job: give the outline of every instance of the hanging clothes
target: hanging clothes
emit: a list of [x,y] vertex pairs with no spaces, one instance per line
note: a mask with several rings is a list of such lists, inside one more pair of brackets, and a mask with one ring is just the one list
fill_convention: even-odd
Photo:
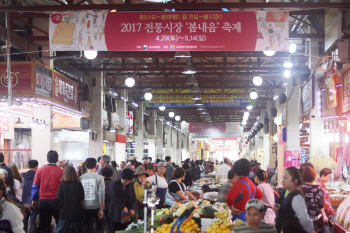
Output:
[[285,158],[284,167],[299,167],[300,165],[300,152],[298,150],[295,150],[291,151],[285,151]]

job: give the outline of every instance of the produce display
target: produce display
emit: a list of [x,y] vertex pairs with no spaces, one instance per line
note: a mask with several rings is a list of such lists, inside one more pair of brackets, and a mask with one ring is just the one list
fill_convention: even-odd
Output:
[[209,233],[230,233],[234,226],[231,222],[230,220],[230,216],[231,216],[230,210],[226,209],[224,210],[219,212],[215,212],[214,214],[216,218],[214,220],[212,224],[206,228],[206,232]]
[[[187,219],[182,223],[182,224],[180,227],[180,231],[184,233],[196,233],[200,232],[200,229],[197,223],[192,218],[191,220]],[[175,218],[173,222],[169,224],[164,224],[160,227],[157,227],[155,231],[155,233],[170,233],[170,231],[177,218]],[[177,225],[174,229],[174,232],[178,231],[177,230]]]

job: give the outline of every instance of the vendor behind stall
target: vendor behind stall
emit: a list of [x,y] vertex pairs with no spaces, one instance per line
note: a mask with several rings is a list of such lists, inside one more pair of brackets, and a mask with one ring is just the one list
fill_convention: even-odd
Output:
[[262,200],[263,194],[251,180],[249,180],[248,176],[251,170],[250,162],[246,159],[240,159],[234,163],[233,168],[237,181],[233,185],[226,198],[227,204],[231,209],[233,216],[233,221],[237,218],[243,220],[241,221],[246,221],[245,206],[247,202],[251,199],[255,199]]
[[218,193],[218,197],[217,201],[222,203],[226,203],[226,197],[228,193],[232,187],[233,185],[237,180],[237,177],[236,179],[234,171],[232,168],[228,173],[228,181],[226,183],[222,184],[220,188],[219,189]]
[[186,190],[186,186],[182,183],[185,177],[185,170],[182,168],[176,168],[173,173],[173,180],[170,181],[167,192],[166,193],[166,197],[165,201],[166,205],[171,206],[176,202],[182,202],[190,199],[195,200],[197,199],[190,193],[190,192]]
[[322,190],[324,194],[324,209],[327,215],[332,219],[332,218],[335,214],[335,212],[331,205],[330,196],[329,192],[325,186],[325,182],[326,184],[329,180],[332,174],[332,172],[329,168],[325,168],[320,171],[320,178],[317,178],[317,183]]
[[157,205],[157,208],[164,208],[165,206],[165,197],[168,186],[167,180],[166,177],[166,163],[164,162],[159,162],[157,166],[158,166],[158,169],[154,176],[147,178],[148,181],[156,185],[157,187],[156,193],[156,197],[158,197],[160,198],[159,205]]
[[143,205],[144,197],[145,187],[149,188],[152,184],[146,180],[146,176],[147,178],[149,175],[144,167],[145,166],[140,165],[136,170],[134,175],[136,179],[137,177],[139,181],[135,181],[134,187],[137,201],[136,212],[136,217],[139,219],[143,220],[144,217],[143,212]]

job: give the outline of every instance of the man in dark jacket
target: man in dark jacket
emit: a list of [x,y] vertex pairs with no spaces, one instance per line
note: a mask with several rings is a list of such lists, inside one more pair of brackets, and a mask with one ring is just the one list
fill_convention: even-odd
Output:
[[194,162],[192,161],[190,165],[192,166],[189,168],[189,173],[190,171],[191,177],[193,182],[196,181],[196,166]]
[[106,155],[104,155],[101,157],[100,164],[101,168],[98,173],[100,175],[102,175],[102,171],[103,169],[108,167],[112,169],[113,171],[113,175],[110,177],[112,181],[114,181],[120,178],[119,174],[117,170],[113,168],[114,167],[110,165],[110,156]]
[[[29,171],[25,172],[27,173],[22,173],[23,181],[23,187],[22,200],[23,204],[26,204],[31,205],[32,201],[31,200],[31,195],[32,187],[35,175],[38,168],[38,161],[36,160],[30,160],[28,163]],[[27,233],[29,217],[31,219],[30,224],[30,233],[35,233],[37,232],[37,228],[35,224],[35,220],[38,213],[38,212],[37,208],[36,210],[32,210],[29,215],[29,211],[27,214],[27,218],[23,219],[25,233],[26,231]]]
[[5,181],[7,187],[10,188],[10,191],[8,192],[14,196],[15,196],[15,193],[13,188],[14,183],[14,179],[13,174],[10,168],[8,168],[4,162],[4,155],[1,151],[0,154],[0,168],[1,168],[7,171],[8,175],[6,181],[6,183]]
[[122,213],[129,213],[130,217],[135,215],[136,205],[137,203],[133,180],[134,176],[132,169],[124,169],[121,175],[121,179],[113,181],[110,187],[110,197],[111,197],[109,213],[110,227],[110,232],[113,232],[121,230],[125,230],[128,224],[122,224]]
[[104,216],[106,216],[105,221],[105,230],[107,233],[111,233],[113,232],[109,232],[109,227],[110,223],[108,215],[110,203],[111,198],[110,195],[110,187],[112,182],[111,178],[113,175],[113,169],[109,167],[103,167],[105,168],[101,169],[102,173],[103,178],[104,176],[105,188],[105,203]]

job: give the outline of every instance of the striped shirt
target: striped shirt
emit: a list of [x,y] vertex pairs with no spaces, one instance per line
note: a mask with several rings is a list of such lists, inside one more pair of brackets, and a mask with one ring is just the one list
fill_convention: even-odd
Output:
[[260,226],[256,228],[252,228],[247,225],[247,223],[242,224],[238,226],[234,227],[231,233],[277,233],[276,229],[275,228],[273,225],[262,222],[261,222]]

